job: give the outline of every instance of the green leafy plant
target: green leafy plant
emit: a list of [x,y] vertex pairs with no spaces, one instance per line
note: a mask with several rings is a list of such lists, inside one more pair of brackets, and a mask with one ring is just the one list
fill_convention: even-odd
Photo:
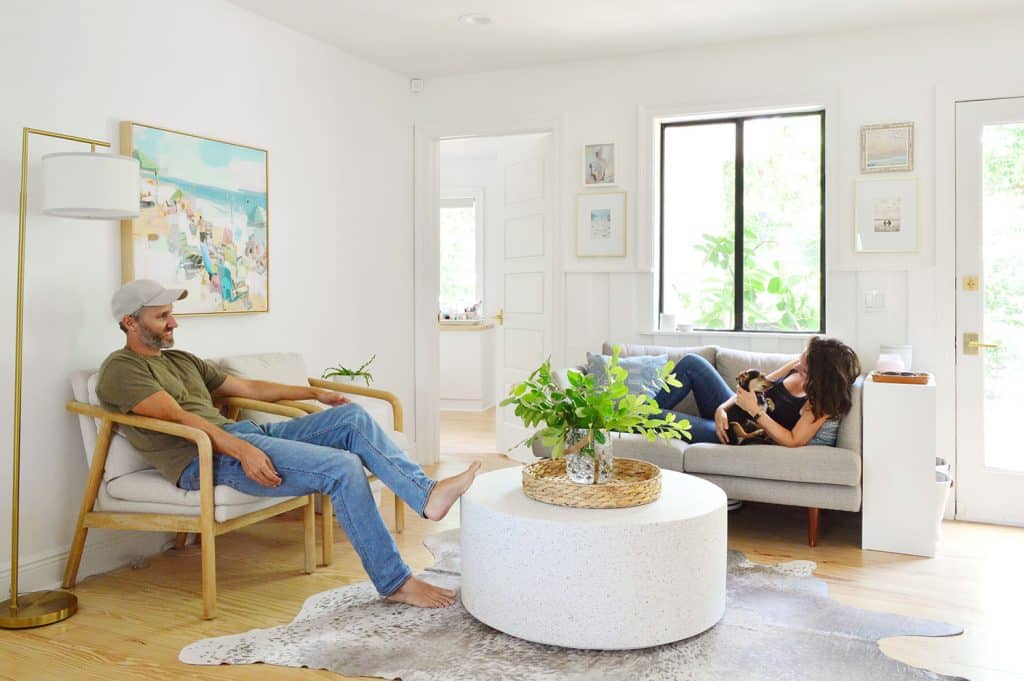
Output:
[[[529,428],[544,424],[543,428],[522,443],[529,445],[539,437],[545,446],[552,447],[552,458],[579,451],[594,455],[584,447],[591,438],[601,444],[605,444],[607,431],[638,433],[650,441],[689,438],[690,423],[670,413],[663,417],[655,400],[646,394],[629,393],[626,383],[627,371],[618,365],[620,348],[616,345],[607,368],[608,382],[599,384],[595,376],[572,370],[568,372],[569,386],[560,386],[552,373],[549,358],[523,382],[514,386],[501,406],[515,405],[515,413]],[[669,362],[660,370],[656,383],[660,390],[682,385],[672,373],[673,363]],[[567,437],[576,430],[587,430],[590,436],[572,446],[573,451],[566,448]]]
[[363,378],[368,388],[373,378],[372,374],[366,370],[376,357],[376,353],[355,369],[350,369],[339,363],[339,365],[325,369],[321,377],[325,379],[333,377],[345,377],[354,379]]

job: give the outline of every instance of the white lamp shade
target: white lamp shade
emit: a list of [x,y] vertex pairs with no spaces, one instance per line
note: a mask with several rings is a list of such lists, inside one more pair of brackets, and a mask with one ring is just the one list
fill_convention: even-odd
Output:
[[43,213],[54,216],[95,219],[118,219],[136,217],[140,211],[139,178],[139,162],[135,158],[104,153],[86,152],[49,154],[42,157],[44,181]]

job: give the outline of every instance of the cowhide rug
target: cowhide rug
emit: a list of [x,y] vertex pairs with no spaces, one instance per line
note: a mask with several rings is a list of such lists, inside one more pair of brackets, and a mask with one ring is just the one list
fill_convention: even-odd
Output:
[[[262,663],[329,670],[349,676],[368,676],[415,681],[509,680],[524,681],[642,680],[747,681],[752,679],[874,681],[885,679],[954,679],[896,661],[882,654],[876,641],[893,635],[948,636],[963,633],[960,626],[854,608],[829,599],[825,582],[811,576],[816,564],[806,560],[767,566],[750,563],[741,552],[728,552],[727,606],[723,619],[710,630],[686,640],[649,649],[626,651],[583,651],[536,644],[506,635],[476,621],[459,603],[446,609],[426,610],[383,602],[368,581],[310,596],[291,624],[196,642],[181,650],[180,661],[201,665]],[[421,577],[447,588],[459,588],[458,529],[429,537],[426,542],[437,562]]]

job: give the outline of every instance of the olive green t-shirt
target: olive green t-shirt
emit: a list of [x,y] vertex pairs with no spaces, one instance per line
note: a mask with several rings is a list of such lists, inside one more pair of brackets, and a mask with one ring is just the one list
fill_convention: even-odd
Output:
[[[97,386],[97,395],[104,408],[128,414],[139,403],[157,392],[166,391],[184,410],[201,417],[215,425],[220,426],[233,422],[221,414],[213,404],[211,393],[223,383],[228,375],[214,365],[185,351],[177,350],[163,350],[159,356],[144,356],[125,348],[111,353],[101,366]],[[121,430],[141,456],[175,485],[183,470],[198,454],[194,443],[179,437],[144,429],[121,426]]]

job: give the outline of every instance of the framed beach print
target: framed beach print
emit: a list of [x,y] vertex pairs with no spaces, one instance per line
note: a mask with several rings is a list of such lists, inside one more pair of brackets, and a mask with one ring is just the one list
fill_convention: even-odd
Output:
[[911,121],[902,123],[870,125],[861,127],[861,173],[908,171],[913,170],[913,149],[914,125]]
[[614,185],[616,183],[615,176],[615,156],[613,143],[605,143],[601,144],[592,144],[584,146],[584,186]]
[[266,150],[133,122],[120,123],[120,152],[140,160],[140,217],[122,222],[122,280],[154,279],[166,287],[185,288],[189,295],[175,304],[176,315],[263,312],[269,311],[268,193],[268,159]]
[[919,250],[917,178],[891,180],[887,179],[861,179],[856,182],[855,213],[855,250],[862,253],[881,252],[910,252]]
[[621,257],[626,255],[626,192],[603,192],[601,193],[583,193],[577,195],[576,256],[581,257]]

